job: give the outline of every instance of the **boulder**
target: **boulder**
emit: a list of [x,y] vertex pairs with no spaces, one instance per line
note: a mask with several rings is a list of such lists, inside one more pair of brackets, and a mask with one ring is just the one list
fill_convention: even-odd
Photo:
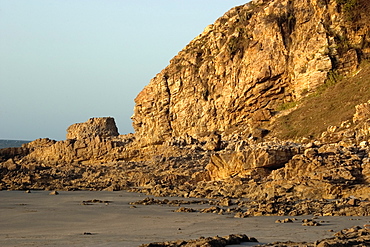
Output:
[[14,161],[13,159],[8,159],[8,160],[2,163],[0,163],[0,168],[7,169],[9,171],[13,171],[18,169],[19,167]]
[[251,146],[245,147],[245,149],[241,151],[234,151],[226,153],[220,153],[212,155],[209,163],[206,168],[209,173],[210,180],[216,180],[239,176],[241,177],[254,174],[266,175],[269,174],[268,170],[278,169],[284,166],[292,157],[300,152],[300,146],[296,145],[289,146],[279,145],[273,145],[261,146]]
[[358,123],[358,122],[366,120],[370,118],[370,99],[368,102],[355,106],[356,110],[356,111],[353,117],[353,121],[354,123]]
[[77,123],[72,125],[68,127],[67,132],[66,139],[72,139],[79,140],[87,138],[89,139],[98,136],[104,138],[115,136],[119,136],[118,129],[116,126],[114,118],[110,117],[103,117],[101,118],[91,118],[87,121],[83,123]]

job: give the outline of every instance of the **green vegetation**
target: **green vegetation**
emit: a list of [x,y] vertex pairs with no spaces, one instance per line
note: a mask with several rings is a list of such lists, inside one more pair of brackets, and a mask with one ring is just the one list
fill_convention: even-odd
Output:
[[343,12],[347,13],[352,11],[356,6],[358,2],[356,1],[358,0],[336,0],[337,4],[341,6],[343,11]]
[[355,22],[352,24],[356,25],[356,22],[367,22],[369,19],[368,11],[370,10],[370,2],[367,0],[336,0],[337,3],[341,9],[342,12],[345,16],[348,21]]
[[287,110],[295,107],[296,105],[297,107],[297,102],[285,102],[278,106],[276,110],[279,111]]
[[318,93],[307,97],[299,103],[299,107],[286,116],[278,118],[270,128],[273,134],[281,138],[296,138],[313,136],[317,136],[327,129],[331,125],[339,126],[344,121],[351,120],[355,111],[355,106],[370,100],[370,65],[366,63],[361,64],[362,69],[356,76],[344,78],[335,73],[330,74],[326,83],[318,89]]
[[336,34],[335,33],[334,38],[337,44],[337,46],[335,47],[339,54],[343,54],[352,48],[354,48],[350,43],[350,42],[346,36],[338,35],[340,34]]
[[239,41],[237,37],[232,36],[229,41],[228,45],[228,49],[231,54],[234,55],[236,54],[239,49],[240,45],[239,46]]
[[339,74],[335,71],[330,71],[327,76],[327,78],[324,83],[325,84],[320,85],[315,91],[315,92],[307,96],[310,98],[311,97],[317,97],[321,95],[329,88],[333,86],[339,82],[339,81],[343,80],[343,76]]
[[175,67],[177,71],[181,71],[182,70],[184,66],[183,65],[178,63],[178,65],[177,63]]
[[357,0],[336,0],[338,5],[341,6],[341,9],[345,16],[348,21],[354,21],[356,17],[356,11],[354,11],[357,6],[358,3]]

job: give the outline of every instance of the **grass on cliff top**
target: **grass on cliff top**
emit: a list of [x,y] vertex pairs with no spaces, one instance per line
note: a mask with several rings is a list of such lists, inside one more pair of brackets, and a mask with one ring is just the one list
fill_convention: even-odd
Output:
[[361,65],[361,70],[356,76],[349,76],[340,80],[335,84],[320,90],[320,93],[314,94],[306,98],[299,104],[298,108],[287,115],[277,119],[271,128],[273,135],[283,139],[292,139],[304,137],[317,137],[330,126],[339,126],[343,121],[352,120],[356,105],[366,102],[370,99],[370,63],[368,62]]

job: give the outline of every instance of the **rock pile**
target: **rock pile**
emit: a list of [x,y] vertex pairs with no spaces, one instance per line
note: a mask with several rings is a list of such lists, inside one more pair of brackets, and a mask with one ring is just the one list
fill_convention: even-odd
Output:
[[208,238],[203,237],[193,240],[186,240],[188,241],[182,240],[174,241],[158,243],[153,243],[140,245],[140,247],[193,247],[197,246],[218,247],[224,247],[228,245],[232,245],[239,244],[243,242],[259,242],[254,238],[250,238],[246,235],[242,234],[241,235],[237,234],[232,234],[234,235],[230,235],[222,237],[217,236],[215,237],[206,237]]
[[272,243],[264,245],[258,245],[264,247],[270,246],[279,247],[299,246],[300,247],[345,247],[349,246],[356,247],[370,246],[370,229],[366,226],[362,227],[356,226],[351,228],[342,230],[334,234],[332,238],[325,239],[317,241],[314,243],[306,243],[286,242],[282,243],[280,242]]
[[[177,212],[195,212],[231,215],[237,218],[244,218],[254,216],[283,216],[287,215],[292,216],[310,215],[321,216],[355,216],[359,215],[366,216],[370,216],[370,200],[362,201],[356,198],[352,198],[333,200],[313,200],[281,197],[268,200],[246,200],[222,198],[223,199],[201,200],[172,200],[164,199],[162,200],[148,197],[130,204],[135,205],[166,205],[174,207],[181,207],[174,211]],[[293,219],[287,218],[289,222]],[[286,223],[284,220],[279,223]],[[312,222],[308,224],[313,224],[316,222]],[[202,205],[201,209],[198,205]],[[186,205],[186,208],[181,206]]]

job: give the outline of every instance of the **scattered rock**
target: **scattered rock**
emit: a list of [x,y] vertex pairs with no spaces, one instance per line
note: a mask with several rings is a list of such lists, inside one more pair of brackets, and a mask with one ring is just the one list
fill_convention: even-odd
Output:
[[278,242],[270,244],[260,245],[258,246],[265,247],[269,246],[280,247],[296,246],[303,247],[335,247],[354,246],[359,247],[366,246],[370,246],[370,230],[361,228],[361,227],[356,226],[349,229],[345,229],[335,233],[333,237],[317,241],[314,243],[310,243],[302,242],[304,243],[288,242]]
[[279,219],[274,222],[276,223],[292,223],[298,219],[292,218],[285,218],[287,219],[279,220]]
[[321,224],[311,219],[306,219],[302,220],[303,224],[302,222],[302,226],[320,226]]
[[165,247],[186,247],[199,246],[220,247],[224,247],[228,245],[234,245],[239,244],[245,242],[258,242],[255,238],[251,237],[250,239],[247,235],[241,234],[233,234],[228,236],[220,237],[219,236],[213,237],[202,237],[198,239],[192,240],[181,240],[165,242],[159,243],[159,242],[147,244],[140,245],[140,247],[152,247],[156,246]]
[[194,209],[185,207],[181,207],[176,210],[173,211],[176,212],[184,212],[188,213],[193,212],[198,212]]
[[82,202],[84,203],[111,203],[111,201],[104,201],[96,199],[91,199],[93,200],[88,200]]

